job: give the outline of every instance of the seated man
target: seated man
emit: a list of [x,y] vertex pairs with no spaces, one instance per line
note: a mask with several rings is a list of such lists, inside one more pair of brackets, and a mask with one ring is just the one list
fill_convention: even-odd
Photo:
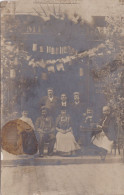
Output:
[[41,116],[42,117],[37,118],[35,126],[37,134],[37,137],[39,149],[39,156],[42,157],[43,157],[44,151],[44,144],[47,142],[49,142],[48,151],[48,155],[52,155],[53,154],[53,150],[55,141],[55,130],[54,123],[52,117],[48,116],[47,112],[47,108],[46,107],[42,107]]
[[[99,155],[101,156],[101,160],[104,160],[106,156],[107,150],[94,144],[94,138],[93,134],[94,135],[96,132],[99,132],[94,122],[93,112],[94,111],[88,108],[86,113],[84,118],[84,116],[83,115],[82,123],[80,127],[80,145],[83,146],[81,152],[82,150],[83,155]],[[91,137],[93,136],[93,138]]]
[[99,133],[94,136],[93,140],[93,144],[99,147],[101,147],[107,150],[108,152],[111,151],[113,144],[115,145],[116,143],[117,136],[118,130],[117,126],[116,119],[111,112],[109,107],[108,106],[104,106],[103,109],[103,117],[99,124],[98,126],[97,124],[97,128],[100,130]]

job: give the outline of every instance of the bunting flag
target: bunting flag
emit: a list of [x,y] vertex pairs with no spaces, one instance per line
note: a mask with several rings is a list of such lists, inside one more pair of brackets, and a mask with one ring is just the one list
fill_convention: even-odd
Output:
[[[78,54],[76,50],[70,50],[74,52],[73,55],[66,56],[65,58],[61,58],[54,60],[55,59],[51,60],[49,60],[43,61],[43,60],[39,63],[39,67],[40,66],[44,68],[47,67],[45,66],[50,64],[53,65],[57,63],[58,64],[64,63],[63,64],[69,63],[69,65],[72,65],[72,61],[78,58],[81,59],[79,58],[83,59],[83,57],[90,56],[88,57],[92,57],[98,54],[95,53],[98,52],[100,48],[104,48],[107,47],[103,44],[101,44],[99,45],[95,48],[90,49],[90,50],[79,53]],[[56,48],[48,46],[46,47],[47,53],[56,54],[58,53],[59,50],[60,54],[62,54],[68,50],[66,49],[69,49],[68,52],[70,49],[71,47],[70,46],[66,47],[67,46],[63,47],[58,47],[60,48],[54,47]],[[52,71],[50,72],[55,72],[54,66],[50,66],[49,68],[48,66],[48,70]],[[33,50],[37,51],[37,44],[33,44]],[[34,67],[35,61],[34,63],[34,58],[32,62],[32,59],[29,63],[29,65],[33,65]],[[97,55],[102,56],[103,56],[103,53],[100,53]]]
[[49,46],[47,46],[47,51],[45,52],[50,53],[52,52],[52,48]]
[[11,69],[10,72],[10,78],[15,78],[16,77],[16,73],[14,69]]
[[79,75],[81,78],[84,74],[83,68],[80,68],[79,71]]
[[60,47],[60,54],[62,54],[62,47]]
[[51,47],[51,54],[55,54],[55,48],[53,47]]
[[103,51],[102,53],[98,53],[97,55],[99,56],[103,56]]
[[29,66],[34,66],[34,62],[35,64],[34,59],[31,59],[29,62]]
[[39,64],[43,69],[44,67],[45,69],[46,65],[43,59],[42,59]]
[[60,54],[60,51],[58,47],[56,47],[56,54]]
[[68,49],[66,45],[64,48],[64,53],[68,53]]
[[44,46],[40,46],[40,52],[44,52],[43,47]]
[[27,61],[29,61],[31,57],[32,56],[27,56]]
[[16,57],[14,61],[14,65],[18,65],[18,58]]
[[43,80],[47,80],[48,78],[47,73],[43,72],[42,74],[41,72],[41,79]]
[[47,67],[48,71],[49,72],[55,72],[55,70],[54,66],[49,66]]
[[60,70],[64,71],[64,67],[62,63],[61,64],[57,64],[56,67],[58,71],[62,71]]
[[37,51],[37,44],[33,44],[32,50],[35,51]]

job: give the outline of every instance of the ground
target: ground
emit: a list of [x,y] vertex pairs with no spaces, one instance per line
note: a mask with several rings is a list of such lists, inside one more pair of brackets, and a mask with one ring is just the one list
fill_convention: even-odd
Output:
[[[80,157],[74,158],[64,157],[66,158],[58,157],[45,157],[44,159],[36,158],[30,158],[26,159],[25,160],[23,156],[23,162],[18,159],[13,160],[4,160],[2,164],[2,195],[124,195],[124,181],[123,183],[124,175],[124,163],[119,155],[112,156],[107,156],[106,161],[101,161],[99,157]],[[43,162],[49,162],[46,166]],[[59,165],[57,163],[59,158]],[[14,165],[14,161],[16,162]],[[52,163],[52,165],[49,164]]]

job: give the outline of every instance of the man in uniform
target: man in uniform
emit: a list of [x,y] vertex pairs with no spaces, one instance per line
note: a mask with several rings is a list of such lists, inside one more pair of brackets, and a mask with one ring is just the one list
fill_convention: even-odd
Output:
[[43,157],[44,151],[44,146],[47,141],[49,143],[48,148],[48,155],[52,156],[51,155],[53,154],[53,150],[55,141],[55,128],[53,118],[50,116],[48,116],[47,109],[46,107],[42,107],[41,116],[42,117],[37,118],[35,126],[37,134],[37,137],[39,149],[39,156],[42,157]]

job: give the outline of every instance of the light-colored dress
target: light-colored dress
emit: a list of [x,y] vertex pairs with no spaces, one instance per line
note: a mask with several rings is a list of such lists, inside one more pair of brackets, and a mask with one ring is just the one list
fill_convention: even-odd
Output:
[[109,152],[111,152],[112,147],[113,145],[113,141],[109,140],[108,138],[103,131],[101,132],[92,138],[92,140],[93,144],[97,146],[105,149]]
[[34,126],[32,121],[31,118],[25,117],[23,116],[19,119],[27,123],[28,124],[34,129]]
[[[70,121],[70,117],[71,116],[67,115],[64,117],[62,117],[61,115],[57,117],[56,124],[56,128],[58,131],[58,133],[56,135],[56,140],[55,145],[54,147],[56,151],[60,152],[67,153],[80,149],[80,147],[76,141],[74,136],[72,132]],[[64,132],[65,133],[60,132],[62,129]]]

